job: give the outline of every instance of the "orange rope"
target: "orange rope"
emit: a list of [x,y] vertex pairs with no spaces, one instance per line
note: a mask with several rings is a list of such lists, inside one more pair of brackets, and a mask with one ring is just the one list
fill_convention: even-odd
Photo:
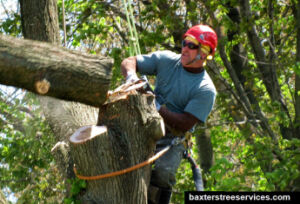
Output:
[[80,179],[85,180],[98,180],[100,179],[112,177],[124,174],[135,170],[150,164],[156,160],[164,154],[170,149],[171,145],[170,145],[166,147],[152,157],[145,161],[134,166],[121,170],[109,173],[99,175],[95,176],[85,176],[79,175],[77,171],[75,165],[74,168],[74,172],[76,176]]

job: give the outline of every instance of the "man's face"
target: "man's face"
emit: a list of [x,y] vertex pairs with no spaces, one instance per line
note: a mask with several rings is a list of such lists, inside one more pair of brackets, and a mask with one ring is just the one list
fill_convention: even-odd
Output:
[[[189,64],[189,63],[193,61],[196,57],[198,54],[198,49],[200,49],[195,47],[199,47],[193,43],[192,42],[188,40],[184,40],[182,47],[181,54],[181,62],[183,66],[188,66],[193,64],[195,63]],[[193,49],[194,48],[196,49]]]

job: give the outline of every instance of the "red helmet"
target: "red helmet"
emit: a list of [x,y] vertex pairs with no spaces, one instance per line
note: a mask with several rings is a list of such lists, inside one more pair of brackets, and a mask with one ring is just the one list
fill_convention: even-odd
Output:
[[210,27],[206,25],[202,25],[200,24],[190,28],[184,35],[183,38],[185,38],[188,36],[190,36],[194,38],[201,44],[209,46],[211,49],[211,55],[215,55],[214,54],[216,50],[217,42],[217,36],[214,30]]

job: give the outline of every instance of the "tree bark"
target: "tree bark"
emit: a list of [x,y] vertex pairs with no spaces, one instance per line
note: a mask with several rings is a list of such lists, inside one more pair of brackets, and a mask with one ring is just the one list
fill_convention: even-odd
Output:
[[201,129],[197,131],[198,135],[196,137],[196,144],[198,148],[199,160],[200,165],[204,172],[205,173],[209,173],[209,169],[212,167],[214,161],[213,154],[213,149],[211,140],[210,133],[207,129]]
[[110,58],[93,55],[89,55],[57,47],[47,43],[43,43],[35,41],[19,39],[2,35],[0,38],[0,84],[9,85],[24,88],[37,94],[50,96],[70,101],[78,101],[93,106],[99,107],[105,101],[107,91],[108,91],[112,74],[111,69],[113,62]]
[[21,17],[22,24],[22,28],[23,36],[28,39],[32,39],[34,40],[50,42],[57,45],[60,45],[60,41],[58,19],[57,0],[19,0],[22,18]]
[[[75,162],[78,173],[87,176],[93,176],[117,171],[131,167],[148,159],[154,152],[156,141],[164,135],[164,130],[163,121],[158,112],[156,111],[154,101],[154,95],[150,94],[141,94],[134,91],[123,95],[116,100],[110,100],[116,96],[111,96],[106,104],[100,107],[98,126],[89,126],[81,128],[71,136],[70,140],[72,155]],[[92,180],[87,182],[87,191],[83,200],[84,203],[129,204],[136,203],[142,204],[147,202],[147,185],[149,184],[151,169],[149,165],[125,174],[99,180]]]

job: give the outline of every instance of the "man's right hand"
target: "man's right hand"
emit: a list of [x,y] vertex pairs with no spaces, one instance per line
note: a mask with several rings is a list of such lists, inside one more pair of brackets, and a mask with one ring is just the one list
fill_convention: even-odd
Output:
[[126,84],[132,83],[136,83],[137,81],[141,80],[137,75],[135,72],[131,72],[133,73],[128,73],[126,79]]

